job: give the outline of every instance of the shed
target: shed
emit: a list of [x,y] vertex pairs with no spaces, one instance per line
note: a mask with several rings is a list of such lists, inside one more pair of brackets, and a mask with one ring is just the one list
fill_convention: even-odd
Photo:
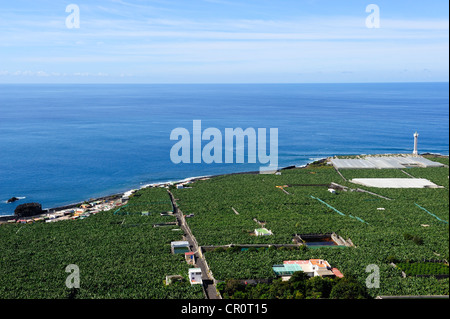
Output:
[[195,264],[195,256],[194,252],[186,252],[185,255],[185,259],[188,264],[193,264],[191,265]]

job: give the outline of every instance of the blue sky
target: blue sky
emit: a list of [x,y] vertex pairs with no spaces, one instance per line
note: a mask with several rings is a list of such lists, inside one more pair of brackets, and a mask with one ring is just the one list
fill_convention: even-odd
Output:
[[[415,0],[169,0],[17,0],[0,2],[0,83],[272,83],[449,81],[449,4],[447,0],[420,1]],[[66,25],[66,6],[76,4],[80,10],[80,28],[69,29]],[[367,28],[366,23],[368,4],[376,4],[380,9],[380,28]]]

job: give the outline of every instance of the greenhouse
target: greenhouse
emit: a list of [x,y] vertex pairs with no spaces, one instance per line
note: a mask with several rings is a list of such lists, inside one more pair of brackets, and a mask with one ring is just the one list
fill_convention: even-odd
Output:
[[371,168],[376,169],[401,169],[409,167],[441,167],[445,166],[442,163],[434,162],[422,157],[418,156],[373,156],[369,157],[353,159],[341,159],[335,158],[330,161],[336,169],[369,169]]
[[365,186],[380,188],[439,188],[439,186],[430,181],[426,179],[412,178],[356,178],[351,180],[351,182]]
[[274,272],[277,276],[290,276],[294,274],[295,272],[299,271],[303,271],[302,267],[298,264],[284,264],[280,265],[274,265],[272,268]]

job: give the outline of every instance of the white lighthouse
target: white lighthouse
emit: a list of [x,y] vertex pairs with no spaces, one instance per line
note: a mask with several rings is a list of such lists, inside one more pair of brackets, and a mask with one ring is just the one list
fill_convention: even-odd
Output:
[[414,138],[414,148],[413,155],[418,155],[418,140],[419,134],[416,132],[415,131]]

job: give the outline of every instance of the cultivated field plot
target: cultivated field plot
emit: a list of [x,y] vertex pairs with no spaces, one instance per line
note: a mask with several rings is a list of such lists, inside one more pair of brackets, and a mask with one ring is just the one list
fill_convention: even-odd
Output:
[[133,200],[130,201],[125,205],[114,211],[114,215],[121,215],[140,214],[145,211],[151,214],[156,214],[172,212],[173,207],[172,206],[170,198],[165,188],[150,188],[152,189],[137,192],[132,195]]
[[346,179],[350,180],[356,178],[402,178],[409,177],[403,172],[410,172],[411,168],[407,169],[341,169],[340,172]]
[[[151,213],[146,217],[139,213],[145,208],[148,212],[152,207],[144,203],[170,199],[165,189],[148,189],[137,192],[138,196],[131,199],[128,207],[129,215],[114,215],[114,210],[100,213],[83,220],[71,220],[52,223],[18,224],[0,226],[0,298],[145,298],[204,298],[200,285],[192,286],[187,282],[165,287],[164,282],[166,275],[180,275],[187,279],[189,266],[182,255],[172,255],[170,249],[170,242],[181,239],[182,232],[173,230],[178,226],[171,226],[154,228],[152,224],[170,221],[174,221],[174,217]],[[65,282],[69,274],[64,271],[69,264],[76,264],[80,270],[80,289],[73,290],[66,287]]]
[[[448,294],[448,279],[402,277],[400,270],[390,265],[389,260],[394,258],[401,261],[439,259],[448,260],[449,250],[449,221],[448,182],[443,184],[444,178],[448,180],[448,168],[415,168],[406,170],[411,176],[429,179],[444,187],[440,189],[388,189],[367,187],[347,182],[331,167],[324,166],[314,168],[283,171],[281,176],[269,175],[241,175],[220,177],[194,183],[191,190],[173,190],[182,211],[195,214],[188,222],[200,245],[253,244],[292,244],[293,234],[322,234],[335,232],[346,240],[350,238],[356,247],[339,248],[335,246],[305,250],[270,250],[264,249],[248,252],[211,251],[206,253],[206,258],[216,279],[262,279],[273,278],[271,267],[288,259],[323,258],[347,275],[354,275],[363,283],[367,277],[366,267],[371,264],[379,265],[381,273],[381,288],[369,291],[373,295],[408,294]],[[398,170],[343,170],[344,177],[376,177],[409,178],[406,174]],[[336,194],[331,193],[326,185],[332,182],[354,189],[359,188],[376,194],[338,189]],[[265,228],[274,232],[269,236],[251,236],[253,230],[260,227],[253,219],[264,223]],[[419,240],[409,240],[407,234]],[[240,214],[234,214],[232,207]]]
[[396,265],[408,276],[449,276],[449,266],[445,264],[433,262],[422,262],[420,263],[402,263]]
[[[287,195],[275,186],[280,185],[299,183],[328,183],[333,178],[340,178],[338,174],[332,169],[327,168],[316,171],[301,170],[285,171],[282,176],[268,175],[236,175],[219,177],[204,181],[199,181],[193,184],[191,189],[172,191],[175,197],[179,199],[177,202],[185,214],[195,213],[195,217],[188,220],[188,224],[195,235],[200,245],[213,245],[255,243],[269,243],[290,244],[296,230],[300,231],[304,228],[294,226],[302,224],[306,227],[311,224],[316,214],[324,213],[322,205],[309,197],[303,196]],[[272,236],[251,236],[255,229],[262,227],[254,219],[265,223],[264,227],[273,232]],[[234,213],[233,208],[240,214]],[[326,192],[327,188],[321,188]]]

